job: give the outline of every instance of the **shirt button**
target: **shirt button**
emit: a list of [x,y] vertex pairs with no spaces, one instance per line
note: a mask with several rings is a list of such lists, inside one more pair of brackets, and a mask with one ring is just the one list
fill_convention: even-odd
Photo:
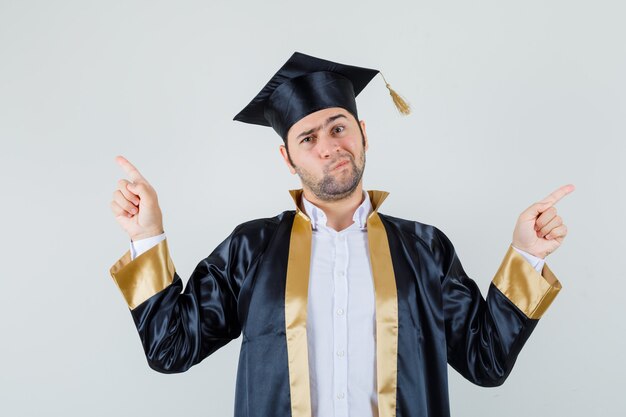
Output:
[[338,308],[336,312],[338,316],[339,315],[340,316],[344,314],[344,310],[342,308]]
[[345,353],[344,350],[341,350],[337,352],[337,354],[339,357],[343,357]]
[[342,391],[341,393],[338,393],[337,396],[338,399],[342,399],[346,396],[345,395]]

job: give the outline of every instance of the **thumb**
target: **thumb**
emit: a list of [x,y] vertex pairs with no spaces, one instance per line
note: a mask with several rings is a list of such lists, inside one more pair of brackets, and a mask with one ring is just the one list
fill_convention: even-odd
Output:
[[553,204],[553,202],[541,202],[536,204],[535,210],[537,215],[542,213],[552,206]]
[[534,204],[529,207],[522,213],[520,217],[525,220],[535,219],[542,213],[552,206],[554,204],[551,202],[539,202]]
[[127,185],[127,188],[133,193],[139,196],[140,199],[143,199],[147,197],[147,189],[144,183],[130,183],[130,181]]

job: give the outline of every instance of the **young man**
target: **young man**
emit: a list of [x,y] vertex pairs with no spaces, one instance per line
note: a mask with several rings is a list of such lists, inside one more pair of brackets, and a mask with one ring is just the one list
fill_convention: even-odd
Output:
[[562,286],[542,259],[561,245],[567,231],[553,205],[574,188],[565,185],[519,215],[511,244],[485,298],[464,271],[449,239],[434,226],[384,215],[378,210],[388,193],[363,190],[362,178],[368,145],[365,123],[358,119],[355,97],[379,71],[343,65],[295,53],[235,120],[273,127],[285,142],[279,149],[291,173],[300,176],[303,189],[290,191],[297,209],[241,224],[208,257],[200,261],[184,288],[169,256],[155,190],[129,161],[118,157],[130,180],[121,179],[112,202],[112,211],[131,239],[131,249],[110,269],[131,310],[150,366],[163,373],[183,372],[243,333],[236,389],[235,416],[351,417],[440,417],[449,415],[447,363],[469,380],[483,386],[501,385],[510,372],[520,350]]

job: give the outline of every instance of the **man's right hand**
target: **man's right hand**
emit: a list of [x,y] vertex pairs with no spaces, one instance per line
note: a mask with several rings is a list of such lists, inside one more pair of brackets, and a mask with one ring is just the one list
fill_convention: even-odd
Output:
[[118,180],[118,188],[114,191],[111,203],[111,208],[117,221],[128,234],[133,241],[158,235],[163,233],[163,223],[161,210],[159,206],[156,192],[143,176],[139,172],[135,166],[122,156],[117,156],[116,161],[124,170],[130,180],[122,179]]

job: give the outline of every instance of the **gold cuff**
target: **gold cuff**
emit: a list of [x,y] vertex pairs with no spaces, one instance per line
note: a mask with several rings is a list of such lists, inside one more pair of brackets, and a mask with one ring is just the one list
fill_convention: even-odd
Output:
[[530,319],[539,319],[546,311],[562,287],[560,282],[545,263],[540,275],[527,260],[510,246],[492,282],[504,295]]
[[110,274],[123,295],[130,309],[133,309],[146,300],[171,284],[175,273],[175,269],[168,250],[167,241],[163,240],[156,245],[140,255],[131,261],[129,250],[110,268]]

